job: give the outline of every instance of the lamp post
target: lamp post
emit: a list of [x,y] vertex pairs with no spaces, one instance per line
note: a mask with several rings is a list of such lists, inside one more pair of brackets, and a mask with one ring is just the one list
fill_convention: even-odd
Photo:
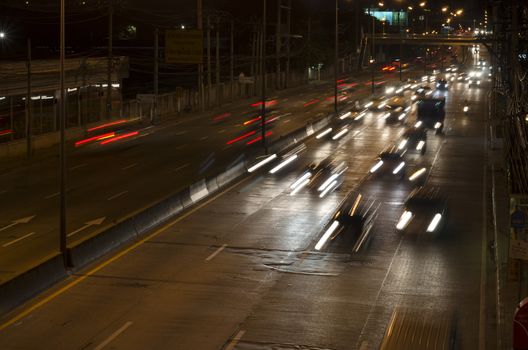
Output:
[[339,1],[337,0],[335,2],[335,51],[334,74],[334,111],[336,116],[338,116],[338,96],[337,98],[338,92],[338,82],[337,84],[338,78],[338,59],[339,49],[338,44],[339,46],[338,36],[339,32],[338,25]]
[[263,0],[263,9],[262,26],[261,61],[261,97],[262,101],[261,110],[261,132],[262,144],[266,155],[268,152],[266,137],[266,81],[266,46],[266,10],[267,0]]
[[60,128],[60,146],[59,150],[60,164],[60,252],[63,258],[64,267],[70,267],[70,263],[68,258],[67,247],[66,216],[66,165],[65,142],[65,129],[66,125],[65,104],[65,95],[64,91],[65,87],[65,74],[64,70],[65,56],[65,0],[60,0],[60,102],[59,106]]

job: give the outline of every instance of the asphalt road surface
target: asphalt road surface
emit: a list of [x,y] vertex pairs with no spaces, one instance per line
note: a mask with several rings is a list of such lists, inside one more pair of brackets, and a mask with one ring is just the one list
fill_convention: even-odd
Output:
[[[271,164],[154,232],[144,240],[124,250],[118,255],[66,281],[5,318],[0,327],[0,343],[4,349],[260,349],[377,349],[394,309],[402,305],[427,310],[456,310],[457,347],[464,349],[484,348],[486,342],[483,297],[486,162],[485,134],[488,83],[469,89],[464,84],[453,84],[447,94],[445,135],[429,134],[426,155],[407,157],[409,167],[428,167],[428,183],[438,185],[449,199],[449,216],[446,230],[437,238],[403,235],[394,229],[411,186],[405,181],[365,179],[378,153],[384,148],[397,142],[403,131],[400,125],[387,125],[376,113],[367,116],[339,140],[313,139],[307,143],[307,150],[297,160],[274,175],[268,174]],[[326,224],[341,201],[352,189],[381,201],[380,215],[374,227],[372,241],[364,253],[354,254],[314,249]],[[341,188],[322,198],[306,189],[292,196],[290,186],[310,162],[321,160],[328,156],[347,162],[348,168]],[[462,112],[463,100],[469,100],[472,109],[466,114]]]
[[[130,128],[127,132],[139,131],[139,135],[103,145],[95,142],[77,147],[69,147],[67,165],[67,223],[68,245],[73,245],[106,229],[122,219],[209,175],[215,174],[250,152],[261,149],[261,142],[246,145],[259,136],[259,131],[235,142],[229,142],[249,133],[258,124],[258,120],[244,125],[259,115],[260,108],[249,106],[253,103],[249,99],[206,113],[168,121],[155,125]],[[0,165],[0,284],[36,265],[58,251],[59,241],[59,177],[57,152],[53,150],[38,151],[32,162],[10,161]],[[268,119],[277,118],[270,124],[270,141],[302,126],[309,120],[314,120],[333,111],[333,86],[328,83],[317,83],[288,90],[272,97],[277,102],[273,107]],[[367,73],[346,82],[354,84],[355,98],[368,95],[370,90],[370,75]],[[398,74],[378,74],[377,81],[397,81]],[[114,129],[97,131],[98,136]],[[351,98],[339,102],[343,107]]]

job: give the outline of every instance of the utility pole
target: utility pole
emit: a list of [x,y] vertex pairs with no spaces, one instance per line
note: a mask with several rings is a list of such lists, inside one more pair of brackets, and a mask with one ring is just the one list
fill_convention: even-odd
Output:
[[339,28],[338,17],[339,9],[338,4],[339,6],[339,0],[335,0],[335,49],[334,72],[334,111],[336,116],[338,116],[338,89],[337,85],[338,77],[338,68],[339,40],[338,42],[339,34]]
[[32,60],[31,55],[32,57],[31,50],[31,39],[27,38],[27,84],[26,107],[26,142],[27,158],[30,159],[31,157],[31,152],[32,122],[32,112],[31,108],[32,106],[32,102],[31,95],[32,97],[31,84],[31,64]]
[[159,81],[158,83],[159,75],[159,32],[158,28],[155,28],[154,49],[154,55],[153,60],[154,68],[153,72],[154,98],[153,115],[152,113],[151,123],[154,123],[157,119],[158,107]]
[[220,64],[220,17],[217,17],[216,24],[216,67],[215,72],[216,74],[215,79],[215,83],[216,85],[220,84],[220,78],[221,74],[220,69],[221,71]]
[[62,254],[65,267],[70,267],[70,262],[68,258],[67,246],[66,207],[66,165],[65,142],[65,129],[66,125],[65,106],[65,95],[64,91],[65,85],[65,74],[64,70],[65,56],[65,0],[60,0],[60,85],[60,103],[59,107],[60,129],[60,146],[59,150],[60,162],[60,253]]
[[290,44],[291,40],[291,0],[288,0],[288,8],[287,22],[286,26],[287,26],[286,48],[286,60],[285,87],[289,87],[290,71],[290,63],[291,49]]
[[208,88],[210,89],[212,82],[211,58],[211,32],[210,17],[208,14],[207,19],[207,72],[207,80]]
[[281,14],[282,0],[277,0],[277,13],[276,36],[276,41],[275,39],[276,47],[276,79],[275,84],[276,89],[280,89],[281,86],[280,81],[280,64],[281,42],[282,38],[281,33]]
[[231,101],[235,100],[234,99],[234,21],[232,18],[230,28],[230,81],[231,89]]
[[266,66],[265,68],[266,60],[266,10],[267,0],[263,0],[262,30],[261,51],[261,99],[262,103],[261,108],[261,133],[262,141],[265,153],[268,154],[268,151],[266,139]]
[[369,14],[372,18],[372,26],[371,47],[371,58],[369,61],[371,68],[371,87],[372,93],[374,96],[375,90],[374,73],[375,53],[375,43],[374,39],[375,31],[375,19],[372,13],[372,9],[373,8],[369,7]]
[[106,118],[109,119],[112,117],[112,72],[113,50],[113,6],[112,1],[110,1],[108,11],[108,53],[107,76],[107,91],[106,102],[107,106],[106,111]]
[[[202,56],[201,63],[198,64],[198,93],[199,97],[200,111],[204,111],[205,105],[204,107],[205,96],[203,84],[203,49],[202,52]],[[202,4],[202,0],[197,0],[197,29],[201,31],[203,30],[203,24],[202,11],[203,7]]]

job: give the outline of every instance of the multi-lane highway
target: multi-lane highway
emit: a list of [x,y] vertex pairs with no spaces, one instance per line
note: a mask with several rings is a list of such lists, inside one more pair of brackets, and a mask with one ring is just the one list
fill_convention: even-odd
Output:
[[[67,172],[67,220],[68,244],[73,245],[107,228],[120,220],[205,177],[220,171],[238,159],[261,149],[258,129],[258,116],[260,109],[251,105],[254,101],[247,100],[211,112],[169,120],[155,125],[127,126],[126,132],[139,131],[138,135],[108,143],[109,139],[102,138],[99,142],[92,142],[68,148]],[[56,149],[38,151],[30,162],[12,161],[2,162],[0,173],[0,206],[2,213],[0,220],[0,283],[8,280],[57,252],[59,239],[59,188],[58,159]],[[270,107],[269,122],[270,142],[302,126],[309,120],[315,120],[333,109],[332,85],[328,83],[316,83],[282,92],[272,98],[275,104]],[[357,98],[368,95],[370,89],[368,73],[342,83],[348,87],[352,83]],[[93,131],[87,138],[112,132],[117,126],[111,126]],[[397,74],[379,74],[376,82],[393,81],[398,78]],[[352,100],[343,95],[342,106]]]
[[[434,92],[446,96],[446,118],[443,136],[429,131],[426,154],[406,155],[406,164],[412,168],[427,167],[427,184],[438,186],[448,199],[447,227],[437,236],[403,234],[395,229],[405,200],[413,186],[409,181],[392,178],[379,179],[368,175],[380,151],[399,142],[404,129],[400,124],[387,125],[380,113],[367,114],[360,123],[350,124],[348,133],[337,140],[327,137],[307,141],[306,150],[294,161],[275,174],[268,174],[275,161],[259,169],[243,180],[153,232],[143,240],[62,283],[3,319],[0,328],[0,342],[3,348],[118,349],[377,349],[395,308],[406,307],[425,312],[453,312],[457,346],[465,349],[486,348],[485,274],[486,244],[486,98],[488,83],[470,89],[465,82],[454,82],[447,92]],[[350,254],[345,246],[335,249],[316,249],[325,228],[339,204],[352,190],[381,203],[370,243],[361,254]],[[311,163],[330,157],[348,165],[339,189],[322,197],[307,187],[292,195],[291,186]],[[138,168],[151,173],[159,170],[142,165]],[[465,99],[471,105],[466,114],[462,110]],[[408,123],[414,122],[414,111]]]

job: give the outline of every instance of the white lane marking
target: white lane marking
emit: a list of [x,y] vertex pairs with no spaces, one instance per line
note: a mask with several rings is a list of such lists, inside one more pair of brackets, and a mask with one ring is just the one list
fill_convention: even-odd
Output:
[[35,232],[32,232],[16,239],[6,243],[1,246],[4,247],[4,248],[9,246],[22,240],[31,236],[35,234]]
[[208,261],[212,260],[214,258],[222,251],[226,248],[227,244],[224,244],[220,247],[214,252],[208,256],[205,260]]
[[288,120],[284,120],[284,123],[286,123],[290,122],[290,119],[286,119]]
[[233,350],[245,333],[245,331],[241,329],[229,343],[225,349],[226,350]]
[[79,164],[79,165],[72,167],[69,169],[70,171],[74,170],[87,166],[87,164]]
[[132,164],[131,164],[120,169],[124,170],[127,170],[132,168],[138,165],[138,163],[134,163]]
[[185,164],[180,166],[173,170],[175,171],[173,172],[177,172],[187,167],[188,165],[189,167],[189,163],[187,163]]
[[223,133],[227,131],[224,129],[220,130],[219,129],[218,133]]
[[117,198],[129,192],[127,191],[129,190],[125,190],[125,191],[118,193],[106,199],[109,201]]
[[113,333],[104,341],[94,348],[94,350],[101,350],[116,338],[128,328],[132,325],[133,322],[129,321],[128,321],[120,328]]
[[14,220],[9,224],[1,228],[0,227],[0,231],[3,231],[19,224],[25,224],[30,222],[36,215],[32,215],[34,216],[30,216]]
[[83,226],[76,230],[68,234],[67,237],[73,236],[74,235],[92,226],[96,225],[100,225],[106,218],[107,217],[103,217],[96,219],[86,222]]
[[180,150],[186,147],[187,145],[188,144],[185,144],[175,147],[176,150]]
[[61,193],[57,192],[52,194],[51,194],[45,197],[45,199],[50,199],[59,195]]
[[175,133],[176,136],[180,136],[188,132],[189,131],[185,130],[183,131],[182,131]]
[[403,241],[403,235],[402,235],[394,253],[385,275],[378,291],[375,299],[371,306],[366,320],[360,332],[359,339],[364,338],[367,325],[369,322],[379,301],[381,293],[390,274],[392,267],[400,249]]
[[200,140],[204,140],[208,139],[208,136],[204,136],[200,138]]

